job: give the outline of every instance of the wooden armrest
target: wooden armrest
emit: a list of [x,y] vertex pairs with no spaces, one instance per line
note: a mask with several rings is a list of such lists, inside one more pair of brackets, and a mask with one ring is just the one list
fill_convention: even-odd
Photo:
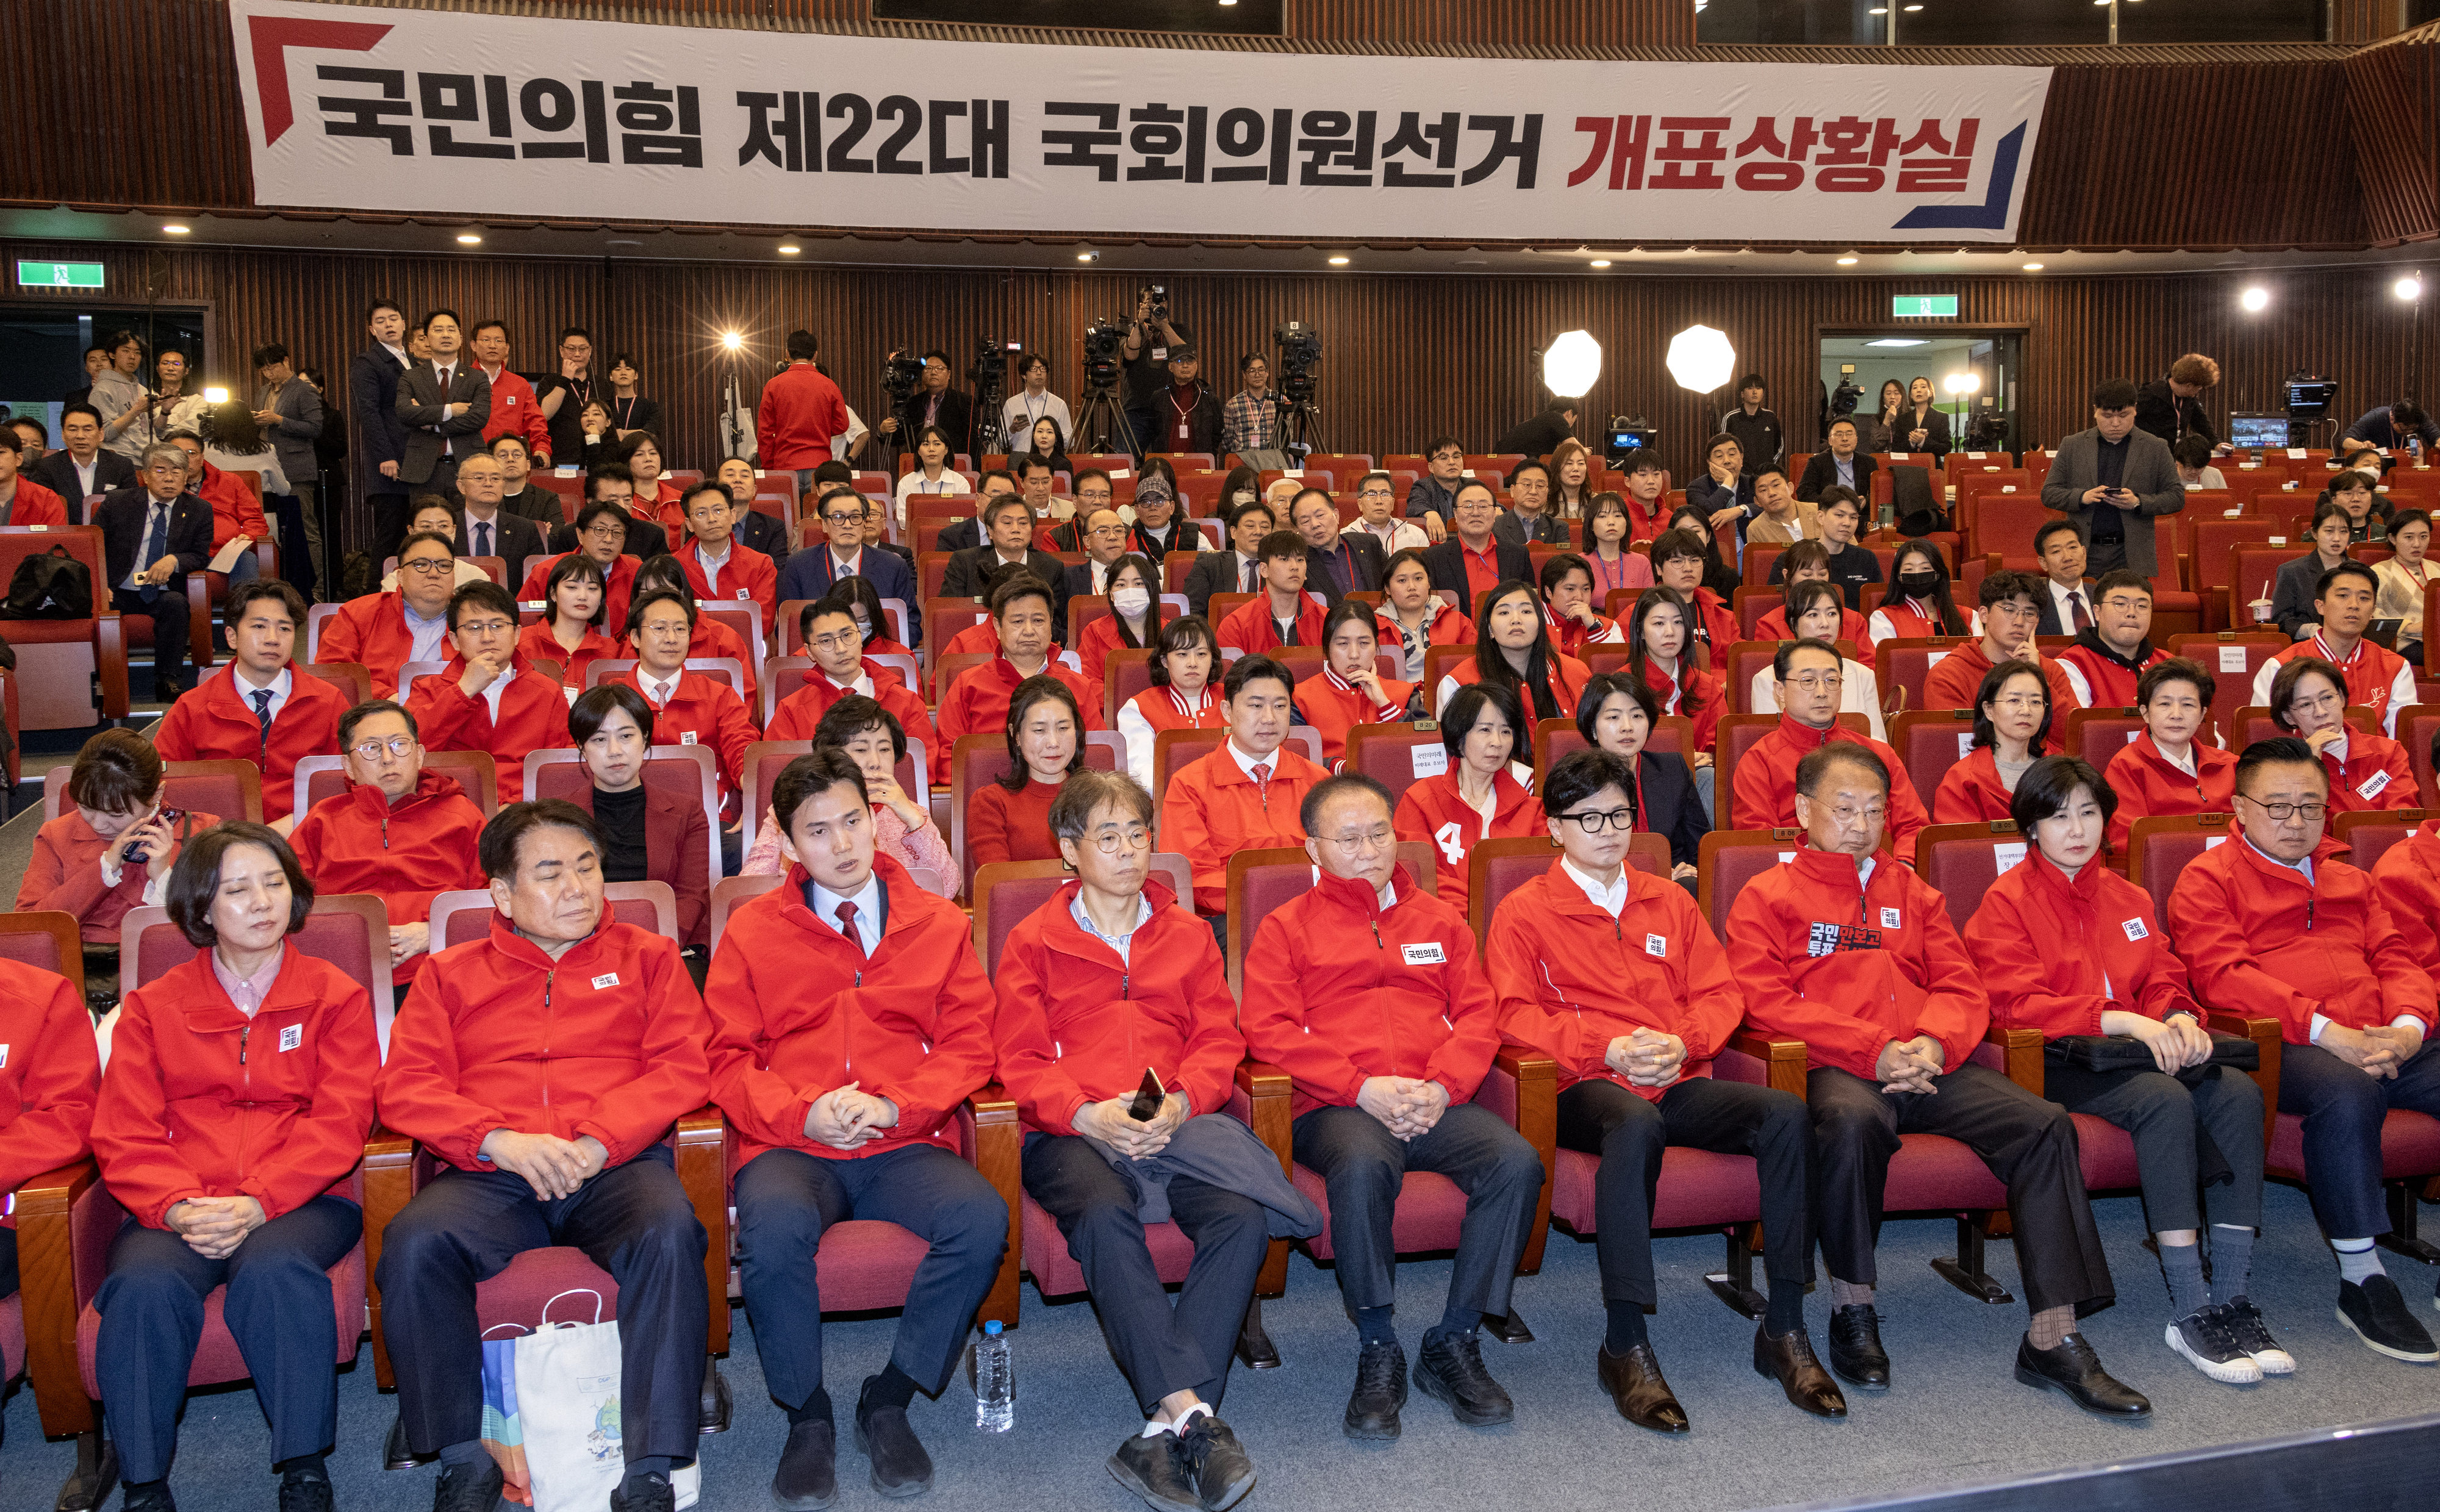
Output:
[[1015,1328],[1019,1323],[1021,1251],[1020,1222],[1023,1199],[1021,1160],[1025,1132],[1014,1098],[996,1080],[978,1089],[967,1101],[975,1123],[975,1166],[1003,1199],[1008,1213],[1008,1232],[998,1271],[977,1315],[978,1322],[998,1321],[1004,1328]]
[[1727,1048],[1762,1061],[1767,1070],[1767,1085],[1774,1090],[1785,1091],[1802,1098],[1806,1092],[1809,1060],[1806,1043],[1801,1039],[1767,1036],[1754,1031],[1739,1030],[1731,1036]]
[[2039,1030],[2027,1027],[2002,1028],[1995,1025],[1987,1027],[1982,1042],[2002,1049],[2006,1076],[2037,1098],[2044,1095],[2043,1037]]
[[1291,1077],[1283,1069],[1248,1056],[1238,1064],[1233,1074],[1236,1086],[1247,1094],[1251,1105],[1253,1132],[1279,1160],[1283,1177],[1291,1174],[1293,1165],[1291,1110],[1293,1085]]
[[395,1381],[382,1323],[382,1300],[377,1279],[386,1229],[412,1197],[417,1143],[410,1138],[376,1125],[365,1143],[363,1233],[369,1329],[373,1346],[376,1385],[384,1391],[394,1387]]
[[720,1107],[709,1104],[677,1120],[675,1168],[707,1237],[704,1267],[709,1307],[709,1352],[715,1356],[728,1353],[730,1323],[727,1290],[731,1245],[728,1216],[726,1122]]
[[85,1393],[75,1345],[80,1305],[75,1293],[70,1215],[78,1199],[99,1179],[94,1161],[81,1160],[29,1179],[15,1194],[19,1269],[27,1360],[45,1434],[54,1436],[92,1431],[96,1426],[92,1405]]
[[2252,1039],[2256,1044],[2261,1061],[2253,1076],[2262,1094],[2265,1107],[2265,1144],[2268,1148],[2278,1116],[2281,1071],[2284,1050],[2284,1025],[2275,1017],[2251,1016],[2204,1006],[2206,1028]]
[[1554,1184],[1557,1147],[1555,1138],[1556,1058],[1533,1046],[1503,1045],[1496,1053],[1494,1063],[1498,1071],[1512,1078],[1515,1085],[1515,1127],[1534,1150],[1543,1167],[1543,1179],[1536,1197],[1535,1215],[1518,1267],[1519,1274],[1538,1273],[1547,1243]]

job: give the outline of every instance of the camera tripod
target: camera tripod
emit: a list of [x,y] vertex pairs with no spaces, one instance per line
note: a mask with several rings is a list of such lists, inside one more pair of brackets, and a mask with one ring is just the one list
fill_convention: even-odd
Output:
[[[1122,442],[1127,455],[1140,457],[1142,453],[1131,425],[1110,388],[1096,386],[1085,397],[1075,417],[1074,431],[1070,438],[1071,448],[1079,437],[1093,436],[1092,450],[1108,453],[1113,440]],[[1103,427],[1099,432],[1092,428],[1097,417]]]
[[1328,452],[1329,444],[1319,424],[1316,411],[1309,402],[1282,402],[1280,409],[1279,429],[1283,450],[1294,456],[1300,462],[1318,450]]

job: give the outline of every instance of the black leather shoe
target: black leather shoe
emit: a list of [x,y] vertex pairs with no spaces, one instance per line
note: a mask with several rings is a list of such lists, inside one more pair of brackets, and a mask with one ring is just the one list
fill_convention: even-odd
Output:
[[131,1484],[125,1484],[123,1502],[126,1512],[175,1512],[175,1503],[165,1481],[151,1483],[140,1488]]
[[1151,1506],[1164,1512],[1200,1512],[1195,1488],[1181,1461],[1176,1434],[1163,1431],[1148,1437],[1140,1433],[1132,1434],[1104,1462],[1113,1478]]
[[1450,1404],[1458,1421],[1468,1426],[1486,1426],[1510,1422],[1514,1414],[1513,1401],[1488,1372],[1481,1359],[1479,1331],[1470,1329],[1461,1334],[1426,1335],[1417,1360],[1416,1380],[1426,1394]]
[[774,1503],[789,1512],[816,1512],[833,1504],[836,1494],[834,1422],[827,1418],[806,1420],[792,1426],[770,1488]]
[[860,1393],[855,1420],[855,1448],[869,1455],[870,1463],[870,1480],[874,1489],[887,1498],[905,1498],[922,1494],[930,1488],[935,1471],[929,1456],[910,1428],[905,1408],[869,1406]]
[[1764,1327],[1758,1327],[1754,1342],[1753,1363],[1757,1373],[1778,1380],[1791,1404],[1814,1415],[1843,1419],[1847,1411],[1842,1393],[1823,1369],[1813,1352],[1806,1330],[1800,1328],[1774,1337]]
[[610,1512],[674,1512],[675,1501],[674,1489],[668,1476],[657,1472],[650,1472],[629,1478],[614,1490],[609,1499]]
[[283,1473],[278,1493],[278,1512],[333,1512],[334,1503],[332,1488],[327,1470],[317,1464],[310,1468],[293,1469]]
[[1400,1413],[1408,1397],[1407,1363],[1402,1347],[1394,1342],[1365,1346],[1360,1353],[1356,1381],[1344,1414],[1345,1436],[1362,1439],[1396,1439],[1401,1432]]
[[1612,1355],[1605,1345],[1597,1346],[1597,1369],[1600,1384],[1611,1397],[1619,1414],[1634,1425],[1660,1432],[1681,1433],[1691,1431],[1687,1416],[1663,1377],[1651,1345],[1644,1343],[1632,1346],[1624,1355]]
[[1256,1477],[1252,1461],[1228,1424],[1210,1412],[1195,1415],[1176,1437],[1179,1445],[1177,1455],[1193,1484],[1201,1512],[1222,1512],[1237,1503],[1252,1489]]
[[2128,1419],[2149,1416],[2151,1407],[2147,1398],[2113,1378],[2104,1370],[2094,1351],[2079,1333],[2070,1332],[2054,1350],[2036,1350],[2027,1335],[2021,1341],[2015,1367],[2016,1378],[2024,1384],[2059,1390],[2087,1411],[2102,1416]]
[[493,1512],[499,1503],[505,1480],[499,1465],[488,1453],[473,1463],[445,1469],[436,1482],[433,1512]]
[[1841,1305],[1834,1311],[1828,1329],[1829,1367],[1841,1378],[1869,1391],[1887,1390],[1891,1383],[1891,1363],[1879,1339],[1877,1312],[1872,1304]]

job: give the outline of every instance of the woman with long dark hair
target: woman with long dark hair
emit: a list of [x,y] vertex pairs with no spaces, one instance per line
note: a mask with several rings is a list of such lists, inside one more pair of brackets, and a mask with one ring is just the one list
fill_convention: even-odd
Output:
[[1724,605],[1732,603],[1734,592],[1742,582],[1736,569],[1724,553],[1718,533],[1713,528],[1711,516],[1698,507],[1689,502],[1673,511],[1669,523],[1671,530],[1685,530],[1697,536],[1705,547],[1707,557],[1701,586],[1710,592]]
[[1631,612],[1626,627],[1630,671],[1651,690],[1664,713],[1686,716],[1693,724],[1693,750],[1689,752],[1690,765],[1700,774],[1708,771],[1713,742],[1725,702],[1724,684],[1719,674],[1695,665],[1690,654],[1690,612],[1686,600],[1669,588],[1655,587],[1642,594]]
[[1174,729],[1212,729],[1226,728],[1226,704],[1219,692],[1220,652],[1209,621],[1200,616],[1187,615],[1164,623],[1157,637],[1148,670],[1152,686],[1119,707],[1114,725],[1126,743],[1129,773],[1149,792],[1157,737],[1161,731]]
[[1899,638],[1962,637],[1968,633],[1969,622],[1955,606],[1947,567],[1937,547],[1928,542],[1911,541],[1898,546],[1892,562],[1890,587],[1881,604],[1867,619],[1867,636],[1875,643]]
[[1977,693],[1971,752],[1947,769],[1931,803],[1933,822],[1941,824],[1981,822],[2008,818],[2013,796],[2023,775],[2044,753],[2056,711],[2051,708],[2047,679],[2036,664],[2012,658],[1990,669]]
[[1024,679],[1012,693],[1005,739],[1010,760],[1010,770],[969,793],[965,837],[968,868],[1003,860],[1058,859],[1060,853],[1047,824],[1050,807],[1067,775],[1085,769],[1084,718],[1074,693],[1061,681],[1046,675]]
[[1893,377],[1882,384],[1874,413],[1858,422],[1858,450],[1868,453],[1885,453],[1891,450],[1891,441],[1905,411],[1907,401],[1907,384]]
[[1936,390],[1930,377],[1918,375],[1910,380],[1907,408],[1900,413],[1892,434],[1890,450],[1893,453],[1929,453],[1936,462],[1944,459],[1951,448],[1949,417],[1936,407]]
[[597,658],[619,656],[618,642],[602,632],[606,582],[600,565],[580,550],[560,556],[546,579],[543,620],[523,628],[515,651],[529,661],[542,659],[559,663],[563,668],[562,684],[572,695],[585,687],[585,669]]
[[1160,570],[1146,557],[1129,552],[1111,567],[1106,585],[1111,614],[1092,621],[1078,638],[1077,653],[1085,675],[1096,684],[1103,683],[1108,654],[1115,649],[1150,647],[1158,641],[1163,611],[1158,593]]
[[1584,662],[1559,653],[1552,641],[1536,587],[1520,580],[1508,580],[1483,597],[1483,621],[1478,626],[1477,654],[1442,678],[1431,700],[1436,710],[1444,710],[1460,687],[1479,681],[1508,687],[1532,719],[1573,716],[1580,692],[1591,674]]

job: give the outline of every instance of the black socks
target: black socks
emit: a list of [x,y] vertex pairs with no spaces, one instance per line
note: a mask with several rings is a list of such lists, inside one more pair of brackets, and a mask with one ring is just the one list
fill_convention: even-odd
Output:
[[863,1387],[863,1405],[875,1409],[893,1407],[903,1410],[908,1406],[919,1390],[918,1384],[892,1362],[878,1375],[868,1378]]
[[1606,1326],[1605,1348],[1614,1358],[1624,1356],[1631,1349],[1648,1342],[1647,1322],[1642,1305],[1629,1301],[1606,1301]]
[[1804,1327],[1803,1305],[1805,1296],[1805,1284],[1801,1281],[1774,1279],[1769,1282],[1768,1301],[1764,1320],[1764,1329],[1774,1338]]

